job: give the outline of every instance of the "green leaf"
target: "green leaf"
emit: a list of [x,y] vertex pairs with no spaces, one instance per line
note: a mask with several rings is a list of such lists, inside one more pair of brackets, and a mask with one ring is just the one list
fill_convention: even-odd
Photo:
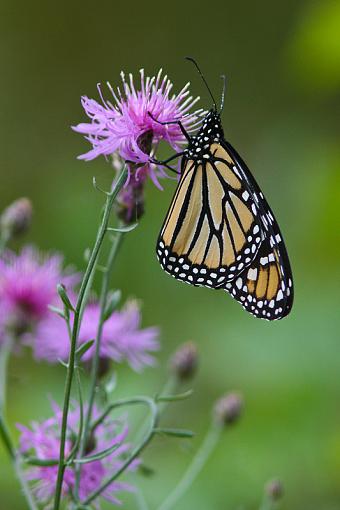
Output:
[[61,318],[66,319],[66,317],[64,312],[65,311],[61,309],[52,305],[48,305],[48,309],[54,313],[55,313],[61,317]]
[[58,465],[59,461],[58,459],[42,459],[35,457],[26,457],[28,458],[24,458],[25,463],[36,466],[53,466]]
[[121,446],[122,443],[117,443],[112,446],[98,453],[91,456],[88,456],[81,459],[73,459],[73,462],[79,464],[83,464],[91,462],[102,459],[106,457],[112,453]]
[[117,289],[117,290],[113,291],[108,297],[103,316],[103,320],[106,321],[112,314],[116,308],[121,298],[121,291]]
[[66,292],[64,285],[58,283],[57,288],[58,293],[66,308],[66,309],[70,310],[74,312],[75,311],[73,306]]
[[156,401],[159,402],[170,402],[184,400],[188,398],[193,394],[193,390],[189,390],[185,392],[180,394],[168,395],[163,395],[165,396],[160,395],[156,396]]
[[104,190],[98,185],[95,177],[93,177],[93,185],[96,190],[101,192],[102,193],[107,196],[110,196],[111,192],[108,192]]
[[184,429],[163,428],[155,428],[154,431],[155,433],[167,435],[175,437],[184,438],[191,438],[195,435],[192,431]]
[[115,227],[117,228],[112,227],[108,227],[107,230],[110,231],[116,232],[127,233],[133,231],[138,225],[138,223],[133,223],[135,224],[125,226],[123,227]]
[[80,360],[85,353],[92,347],[95,342],[95,340],[93,339],[91,339],[80,346],[76,351],[76,355],[78,360]]

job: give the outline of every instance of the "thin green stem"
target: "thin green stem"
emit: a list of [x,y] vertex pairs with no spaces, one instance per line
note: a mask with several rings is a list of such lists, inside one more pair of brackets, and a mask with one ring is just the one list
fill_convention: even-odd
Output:
[[13,461],[15,458],[15,448],[10,435],[7,425],[1,411],[0,418],[0,436],[3,444],[8,454]]
[[5,411],[6,405],[6,398],[7,376],[7,368],[10,355],[13,343],[13,338],[9,335],[7,335],[1,347],[0,354],[0,415],[3,416]]
[[216,446],[220,437],[221,432],[221,428],[213,424],[207,434],[202,444],[188,468],[181,480],[174,489],[160,506],[158,510],[168,510],[175,507],[176,504],[188,490],[200,472],[207,461],[210,455]]
[[259,510],[276,510],[278,507],[277,502],[272,501],[267,495],[265,495],[261,504]]
[[0,437],[10,457],[14,462],[16,453],[15,452],[15,448],[7,425],[5,416],[6,408],[6,398],[7,376],[7,368],[10,355],[13,343],[12,337],[8,335],[5,339],[1,347],[0,354]]
[[91,277],[95,269],[96,263],[107,229],[111,210],[115,199],[118,193],[122,188],[126,179],[127,173],[127,169],[125,166],[119,176],[111,193],[107,194],[106,202],[103,217],[91,255],[82,281],[75,310],[72,331],[70,351],[65,384],[63,412],[61,430],[60,447],[58,473],[56,487],[54,505],[54,510],[58,510],[60,506],[62,487],[65,468],[65,448],[67,428],[67,423],[70,400],[71,391],[75,365],[75,353],[77,345],[78,334],[81,320],[81,315],[84,299],[86,295]]
[[[100,299],[100,315],[95,343],[95,352],[91,368],[91,377],[89,398],[86,416],[84,423],[84,427],[79,450],[79,457],[82,458],[84,453],[89,434],[91,423],[93,407],[96,393],[98,373],[100,358],[100,350],[107,300],[110,284],[110,280],[114,261],[123,237],[123,232],[117,232],[112,243],[102,281],[102,285]],[[81,466],[79,465],[77,470],[77,474],[75,492],[77,498],[80,480]]]
[[22,463],[22,459],[20,455],[17,455],[17,456],[14,462],[15,469],[16,475],[19,481],[28,506],[29,510],[38,510],[38,507],[34,500],[31,492],[21,467]]
[[[165,395],[163,396],[170,395],[176,393],[177,390],[180,384],[178,378],[174,375],[172,373],[166,382],[162,390],[159,394],[160,396]],[[158,405],[159,412],[161,415],[165,411],[169,404],[169,402],[160,402]]]
[[[151,418],[149,428],[142,441],[139,445],[134,448],[130,455],[116,472],[110,477],[82,503],[85,505],[89,504],[93,501],[121,475],[140,454],[153,438],[156,433],[158,422],[158,409],[154,400],[147,397],[142,396],[130,399],[122,400],[116,402],[109,407],[110,411],[106,411],[106,417],[112,409],[119,407],[128,405],[141,404],[147,405],[149,407],[151,414]],[[100,420],[103,420],[104,412]],[[95,426],[99,424],[97,419]]]
[[10,237],[8,233],[3,232],[0,237],[0,254],[4,251],[6,247],[8,242],[10,239]]
[[139,489],[137,489],[135,493],[135,498],[138,509],[139,510],[149,510],[148,504],[147,503],[141,490]]
[[6,392],[7,370],[8,363],[13,343],[13,337],[7,336],[1,348],[0,355],[0,437],[12,462],[23,493],[25,497],[29,510],[38,510],[29,487],[21,468],[21,456],[17,453],[7,425],[5,417],[6,401]]
[[27,504],[30,510],[39,510],[34,500],[30,489],[21,467],[22,459],[20,455],[16,451],[12,440],[6,423],[2,415],[0,417],[0,435],[7,451],[12,461],[17,478],[19,482]]
[[[174,393],[178,387],[179,383],[178,379],[175,376],[171,375],[166,382],[163,387],[159,395],[166,395]],[[136,442],[140,441],[145,434],[147,429],[148,424],[146,419],[143,419],[142,423],[141,423],[135,436]],[[158,417],[160,418],[165,411],[169,403],[170,402],[158,402]]]

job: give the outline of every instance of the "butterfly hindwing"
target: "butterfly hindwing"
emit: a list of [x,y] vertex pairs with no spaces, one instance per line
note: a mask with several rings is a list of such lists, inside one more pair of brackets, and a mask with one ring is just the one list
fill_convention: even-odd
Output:
[[292,277],[287,275],[282,271],[286,271],[279,261],[279,245],[272,247],[267,237],[261,245],[256,257],[252,264],[233,281],[226,284],[225,288],[233,298],[240,302],[245,309],[257,317],[272,320],[280,319],[287,315],[291,309],[293,301]]

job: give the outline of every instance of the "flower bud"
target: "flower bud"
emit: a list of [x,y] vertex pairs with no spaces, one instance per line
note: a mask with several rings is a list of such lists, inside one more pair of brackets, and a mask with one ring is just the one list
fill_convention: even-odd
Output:
[[12,238],[18,235],[25,233],[29,228],[31,224],[32,214],[32,206],[30,200],[26,198],[20,198],[8,206],[3,212],[0,217],[0,229],[8,238]]
[[243,407],[243,400],[241,395],[233,392],[225,395],[218,400],[215,404],[214,409],[214,416],[218,424],[227,426],[232,424],[236,422],[239,418],[241,414]]
[[143,175],[142,169],[130,169],[130,180],[126,187],[122,189],[118,196],[116,204],[117,217],[122,220],[125,225],[130,225],[141,219],[145,211],[145,203],[144,192],[145,176]]
[[194,342],[186,342],[179,347],[172,357],[170,361],[170,365],[172,372],[176,375],[179,380],[186,380],[192,378],[196,371],[198,363],[198,353],[197,348]]
[[[134,223],[139,220],[144,215],[145,209],[144,187],[147,176],[147,172],[145,163],[135,163],[129,162],[129,179],[127,183],[118,195],[116,206],[117,212],[117,216],[123,221],[126,226]],[[147,130],[137,138],[137,144],[140,150],[146,154],[150,155],[152,148],[153,136],[154,134],[152,130]],[[123,163],[120,159],[114,158],[113,163],[114,167],[117,168],[122,167]]]
[[272,501],[277,501],[282,498],[283,492],[283,486],[280,480],[278,479],[273,479],[266,484],[265,489],[267,495],[270,499]]

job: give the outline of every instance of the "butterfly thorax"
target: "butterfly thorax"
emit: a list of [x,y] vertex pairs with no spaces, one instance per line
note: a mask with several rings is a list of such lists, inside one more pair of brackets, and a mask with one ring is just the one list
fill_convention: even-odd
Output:
[[208,113],[203,120],[202,125],[197,135],[191,137],[191,140],[188,146],[184,151],[188,158],[200,161],[202,160],[211,158],[211,152],[210,148],[213,143],[219,143],[224,137],[223,129],[221,123],[220,115],[216,110],[212,109]]

